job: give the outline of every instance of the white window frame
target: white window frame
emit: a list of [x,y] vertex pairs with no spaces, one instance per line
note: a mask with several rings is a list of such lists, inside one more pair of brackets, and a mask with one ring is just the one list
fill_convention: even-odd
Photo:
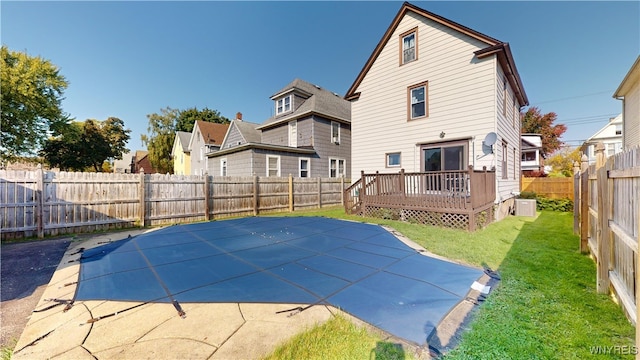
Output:
[[288,143],[290,147],[297,147],[297,138],[298,134],[297,129],[297,120],[293,120],[288,123],[289,136],[288,137]]
[[[266,176],[273,176],[280,177],[281,175],[280,170],[281,164],[279,155],[266,155]],[[276,161],[277,166],[276,175],[270,175],[270,166],[269,168],[270,163],[270,159],[276,159],[277,163]]]
[[[340,123],[335,121],[331,121],[331,131],[330,135],[331,139],[330,139],[332,143],[339,144],[341,141],[341,128]],[[337,129],[337,136],[334,136],[334,129]]]
[[[345,177],[346,167],[346,160],[343,158],[329,158],[329,177],[332,178],[336,178]],[[331,174],[333,169],[335,169],[335,175]],[[342,164],[342,172],[340,172],[341,166],[340,168],[340,164]],[[332,167],[332,164],[335,164],[335,167]]]
[[291,111],[292,107],[292,103],[293,99],[291,94],[277,100],[276,101],[276,115],[282,114]]
[[220,176],[228,176],[227,174],[228,169],[227,167],[228,165],[227,158],[223,158],[221,159],[220,160]]
[[[389,168],[401,167],[401,152],[391,152],[393,153],[389,153],[385,154],[386,160],[386,167]],[[392,155],[397,155],[398,157],[398,163],[396,164],[390,164],[390,160]]]
[[[303,177],[307,178],[311,177],[311,163],[310,158],[299,158],[299,177]],[[306,171],[306,176],[303,176],[302,171],[303,173],[302,164],[303,161],[306,161],[307,165]]]

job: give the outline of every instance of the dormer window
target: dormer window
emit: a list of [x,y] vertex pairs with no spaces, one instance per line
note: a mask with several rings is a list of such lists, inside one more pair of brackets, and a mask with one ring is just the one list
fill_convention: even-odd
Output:
[[287,112],[291,110],[292,95],[289,95],[276,101],[276,115],[278,115]]

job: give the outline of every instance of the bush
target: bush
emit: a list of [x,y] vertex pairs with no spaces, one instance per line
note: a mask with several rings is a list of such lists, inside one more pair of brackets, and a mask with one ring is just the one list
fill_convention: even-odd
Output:
[[525,191],[520,193],[519,198],[524,199],[536,199],[537,197],[537,196],[535,192],[531,192]]

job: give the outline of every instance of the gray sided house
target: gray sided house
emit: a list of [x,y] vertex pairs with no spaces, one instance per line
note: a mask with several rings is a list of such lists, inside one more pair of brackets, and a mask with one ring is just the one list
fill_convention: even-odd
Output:
[[228,176],[268,176],[321,177],[344,177],[351,173],[351,137],[350,114],[350,103],[334,93],[299,79],[298,78],[270,98],[274,101],[274,115],[261,125],[244,122],[240,113],[232,122],[219,151],[209,154],[208,172],[213,175]]
[[191,162],[191,166],[190,175],[202,175],[207,172],[208,154],[219,150],[230,125],[228,124],[224,124],[214,123],[197,120],[192,131],[188,148],[191,150],[190,158]]

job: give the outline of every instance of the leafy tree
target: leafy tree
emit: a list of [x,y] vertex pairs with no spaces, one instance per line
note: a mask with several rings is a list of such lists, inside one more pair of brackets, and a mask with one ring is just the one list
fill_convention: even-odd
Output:
[[171,158],[171,152],[175,136],[176,126],[180,114],[179,110],[167,107],[162,109],[160,114],[156,113],[147,115],[149,122],[147,130],[149,135],[144,134],[140,137],[142,141],[147,147],[149,159],[153,167],[161,173],[173,173],[173,161]]
[[40,153],[51,167],[59,167],[63,170],[70,170],[81,171],[90,168],[97,172],[104,170],[103,166],[104,162],[110,159],[122,159],[122,153],[127,151],[126,146],[131,130],[124,128],[124,123],[120,118],[110,117],[104,121],[89,119],[84,122],[73,122],[65,127],[62,134],[48,139]]
[[68,85],[66,78],[59,73],[59,69],[48,60],[38,57],[33,57],[21,52],[10,51],[6,46],[2,46],[0,50],[1,59],[0,68],[1,127],[0,144],[0,162],[3,164],[19,155],[31,155],[44,144],[50,134],[57,135],[69,121],[68,115],[63,112],[61,106],[64,91]]
[[521,133],[539,134],[542,138],[542,152],[545,156],[552,153],[560,148],[564,143],[559,139],[567,129],[566,125],[562,124],[553,125],[558,116],[553,112],[542,115],[537,107],[530,107],[523,116]]
[[580,163],[581,159],[581,152],[579,148],[572,149],[570,148],[563,148],[558,151],[547,160],[546,164],[552,167],[552,170],[549,175],[551,177],[569,177],[573,176],[573,167],[575,162]]
[[194,125],[196,120],[225,124],[231,122],[226,117],[222,116],[218,111],[209,109],[206,106],[203,110],[199,110],[196,107],[180,111],[178,119],[176,125],[176,131],[192,132]]

